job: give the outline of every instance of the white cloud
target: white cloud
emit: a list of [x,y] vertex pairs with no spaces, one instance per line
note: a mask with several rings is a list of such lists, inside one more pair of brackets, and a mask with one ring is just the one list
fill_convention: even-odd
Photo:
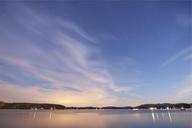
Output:
[[[13,20],[7,23],[0,21],[1,28],[7,27],[6,32],[3,32],[3,29],[0,30],[1,35],[0,52],[0,62],[10,69],[6,70],[3,66],[2,69],[1,76],[5,76],[9,78],[22,79],[28,85],[21,86],[23,83],[16,81],[2,79],[0,83],[0,97],[7,101],[36,102],[46,102],[61,103],[67,105],[103,105],[114,104],[121,100],[121,97],[115,95],[122,92],[131,93],[130,88],[126,86],[124,87],[116,85],[111,74],[103,65],[103,61],[94,58],[94,56],[98,56],[97,45],[97,40],[87,33],[77,25],[68,21],[62,21],[60,18],[41,15],[26,7],[21,6],[17,15],[12,14],[9,18]],[[26,77],[30,77],[35,81],[42,81],[34,83],[26,80],[16,72],[22,73]],[[128,103],[131,100],[127,99],[122,104]],[[47,89],[46,86],[51,86],[52,89]],[[18,19],[18,14],[20,14]]]
[[189,53],[190,55],[192,51],[192,47],[190,46],[180,51],[168,59],[162,63],[162,67],[164,67],[170,64],[180,58],[186,58],[186,54],[188,57]]
[[[192,49],[191,42],[189,42],[190,44],[190,46],[180,51],[171,57],[167,59],[167,60],[162,63],[162,67],[164,67],[170,64],[180,58],[189,59],[190,59],[192,53]],[[192,17],[189,12],[188,16],[187,14],[185,14],[180,13],[176,15],[176,20],[178,23],[179,24],[187,27],[186,31],[187,29],[188,31],[188,27],[190,29],[192,26],[191,27],[192,23]]]
[[[173,90],[174,93],[175,94],[171,96],[173,97],[169,97],[162,99],[162,100],[170,102],[191,102],[192,96],[192,68],[190,65],[189,70],[189,74],[187,74],[183,80],[179,83],[176,86],[175,84],[174,92]],[[190,61],[192,58],[191,59],[192,51],[192,47],[190,46],[186,48],[179,52],[175,55],[170,58],[161,65],[164,67],[180,59],[181,62],[181,60],[186,61]]]

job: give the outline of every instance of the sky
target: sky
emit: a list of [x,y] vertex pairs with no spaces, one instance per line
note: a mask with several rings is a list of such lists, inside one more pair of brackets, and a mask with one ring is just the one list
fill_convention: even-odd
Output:
[[145,103],[163,103],[168,102],[172,103],[183,102],[192,102],[192,20],[192,3],[188,1],[107,1],[103,2],[99,1],[55,1],[48,1],[34,2],[30,1],[16,2],[6,2],[0,1],[0,100],[8,102],[32,102],[55,103],[62,104],[68,106],[104,106],[108,105],[125,106],[134,106]]

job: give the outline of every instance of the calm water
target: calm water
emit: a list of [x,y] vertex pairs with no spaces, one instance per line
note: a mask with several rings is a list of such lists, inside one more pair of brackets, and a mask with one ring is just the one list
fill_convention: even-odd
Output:
[[0,110],[0,128],[45,128],[101,128],[192,128],[192,110],[183,111],[175,110],[169,110],[171,111],[163,110],[156,110],[152,111],[148,110],[141,110],[137,111],[129,110],[61,110],[56,110],[52,111],[46,110],[40,110],[36,111],[32,110]]

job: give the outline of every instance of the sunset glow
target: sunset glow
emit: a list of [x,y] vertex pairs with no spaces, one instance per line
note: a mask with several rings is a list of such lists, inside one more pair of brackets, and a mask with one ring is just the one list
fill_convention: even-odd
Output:
[[191,67],[192,57],[192,47],[191,43],[192,34],[190,30],[192,26],[192,18],[190,10],[190,2],[176,2],[171,4],[168,2],[121,2],[117,3],[113,2],[71,2],[66,2],[12,2],[0,2],[0,101],[13,102],[27,102],[56,103],[68,106],[103,106],[112,105],[125,106],[130,105],[135,106],[144,103],[154,103],[169,102],[173,103],[180,102],[192,102],[192,71]]

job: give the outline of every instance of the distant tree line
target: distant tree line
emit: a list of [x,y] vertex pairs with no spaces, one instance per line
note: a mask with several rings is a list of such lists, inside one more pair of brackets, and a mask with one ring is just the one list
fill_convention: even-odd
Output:
[[140,105],[136,107],[127,106],[121,107],[113,106],[97,107],[90,106],[86,107],[67,107],[63,105],[55,104],[39,103],[8,103],[1,101],[0,102],[0,109],[151,109],[149,108],[164,109],[168,108],[171,109],[180,109],[182,108],[187,109],[192,108],[192,104],[186,103],[182,103],[172,104],[168,103],[156,104],[146,104]]
[[0,109],[65,109],[65,106],[57,104],[51,104],[37,103],[10,103],[0,102]]
[[152,107],[155,108],[160,109],[164,109],[168,108],[173,109],[177,109],[186,108],[184,109],[192,108],[192,104],[186,103],[179,103],[173,104],[167,103],[163,103],[161,104],[144,104],[136,107],[136,108],[141,109],[148,109]]

